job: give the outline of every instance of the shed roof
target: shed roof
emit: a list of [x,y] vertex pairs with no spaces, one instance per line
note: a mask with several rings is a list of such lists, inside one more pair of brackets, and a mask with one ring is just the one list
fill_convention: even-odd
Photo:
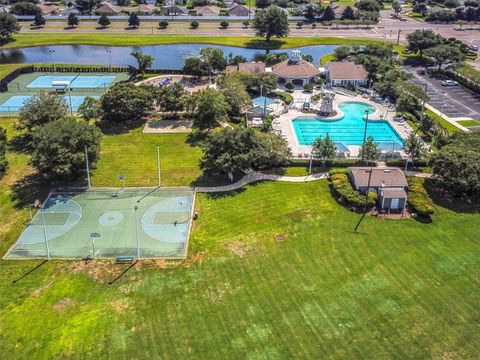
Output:
[[202,7],[197,7],[194,9],[197,15],[201,15],[206,16],[213,15],[211,16],[218,15],[220,12],[220,8],[216,6],[212,7],[213,6],[200,6]]
[[126,12],[131,13],[138,13],[149,14],[153,13],[156,9],[156,7],[155,5],[145,4],[141,4],[138,6],[127,8],[125,8]]
[[402,188],[385,188],[381,190],[381,191],[383,198],[401,198],[405,199],[407,198],[407,194],[405,190]]
[[372,173],[370,183],[370,187],[404,187],[408,186],[406,178],[404,174],[400,169],[396,168],[389,167],[381,168],[359,167],[350,167],[350,171],[353,177],[353,180],[356,186],[361,187],[365,187],[368,185],[369,171],[372,170]]
[[350,61],[330,61],[325,66],[328,70],[329,74],[329,78],[333,80],[366,80],[368,76],[367,72],[364,67],[360,64],[356,64]]

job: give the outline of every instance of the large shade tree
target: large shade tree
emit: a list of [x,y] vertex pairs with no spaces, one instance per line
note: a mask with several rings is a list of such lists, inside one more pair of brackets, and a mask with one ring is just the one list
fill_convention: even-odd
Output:
[[420,57],[422,57],[425,50],[434,47],[439,44],[440,44],[442,40],[440,36],[431,30],[427,29],[419,29],[407,35],[408,49],[413,52],[419,52]]
[[478,154],[478,149],[480,149],[480,134],[459,132],[452,136],[447,140],[446,145],[442,147],[432,155],[430,162],[435,179],[445,189],[452,194],[457,196],[462,195],[475,195],[480,193],[480,158]]
[[426,50],[425,54],[433,58],[438,66],[438,70],[441,70],[442,65],[456,64],[464,60],[466,56],[457,46],[446,44],[442,44]]
[[37,128],[37,127],[58,119],[64,118],[68,113],[68,106],[64,97],[43,92],[38,95],[34,95],[26,100],[20,110],[18,123],[17,124],[17,129],[22,130],[31,131]]
[[85,147],[86,145],[90,163],[94,164],[97,159],[100,151],[100,145],[102,134],[100,130],[94,125],[88,125],[87,123],[71,118],[66,118],[50,122],[38,128],[32,135],[35,145],[32,150],[31,157],[31,165],[35,167],[39,172],[49,178],[69,180],[77,178],[80,174],[85,173]]
[[0,41],[4,41],[10,39],[12,35],[20,30],[20,27],[17,22],[16,18],[12,14],[6,13],[0,13]]
[[252,27],[256,32],[257,36],[264,37],[268,43],[272,37],[282,38],[288,36],[289,30],[288,17],[286,13],[279,8],[275,6],[271,6],[264,10],[258,10],[255,15],[252,25]]
[[282,137],[272,133],[264,133],[251,128],[226,128],[221,131],[210,134],[204,143],[204,154],[201,160],[201,167],[203,171],[213,174],[229,175],[241,174],[250,169],[266,169],[284,166],[288,163],[291,153],[287,143]]
[[119,123],[138,120],[145,116],[153,107],[153,97],[151,92],[141,86],[136,86],[132,83],[120,83],[113,86],[101,97],[100,102],[102,112],[104,120],[114,123]]
[[210,130],[214,127],[227,118],[227,114],[230,108],[221,91],[209,88],[198,92],[193,95],[194,99],[193,110],[193,126],[204,131],[205,129]]

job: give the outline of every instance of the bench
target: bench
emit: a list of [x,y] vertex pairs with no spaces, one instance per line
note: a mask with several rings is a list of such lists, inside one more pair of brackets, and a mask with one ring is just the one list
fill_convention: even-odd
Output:
[[117,256],[116,259],[116,263],[132,263],[134,261],[134,257],[132,256]]

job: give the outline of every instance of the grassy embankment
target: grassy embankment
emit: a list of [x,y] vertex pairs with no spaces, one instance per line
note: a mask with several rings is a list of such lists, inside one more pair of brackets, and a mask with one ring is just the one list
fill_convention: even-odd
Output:
[[370,42],[380,43],[383,41],[355,38],[326,37],[318,38],[296,37],[289,37],[282,39],[273,39],[268,43],[262,39],[253,37],[217,36],[202,36],[174,34],[175,35],[127,34],[82,34],[60,33],[42,34],[15,34],[14,40],[2,46],[2,48],[6,48],[51,45],[80,44],[122,46],[145,45],[155,45],[181,43],[199,43],[258,48],[262,49],[269,48],[273,49],[280,48],[288,48],[312,45],[341,44],[364,44]]

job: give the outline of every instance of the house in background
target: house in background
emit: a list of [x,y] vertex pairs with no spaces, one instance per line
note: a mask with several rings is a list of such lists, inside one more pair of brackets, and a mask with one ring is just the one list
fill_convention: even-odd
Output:
[[236,65],[231,65],[227,66],[226,71],[226,73],[240,72],[259,73],[264,73],[265,71],[265,63],[261,62],[247,62],[245,63],[240,63]]
[[155,13],[153,12],[157,9],[155,5],[151,5],[141,4],[140,5],[133,7],[125,7],[124,11],[130,14],[133,13],[149,15]]
[[[362,194],[366,194],[368,192],[376,192],[378,195],[378,204],[381,209],[388,210],[404,210],[407,202],[407,195],[406,190],[408,186],[407,180],[403,172],[399,168],[384,167],[380,168],[362,167],[349,167],[349,175],[353,188]],[[370,185],[368,188],[369,178],[370,178]],[[369,172],[371,171],[371,178]]]
[[193,15],[202,16],[218,16],[220,12],[220,8],[216,6],[199,6],[201,7],[196,7],[192,12],[195,14]]
[[97,14],[102,15],[119,15],[123,12],[123,8],[119,6],[114,5],[108,2],[103,2],[95,11]]
[[249,16],[249,15],[251,12],[248,7],[237,3],[233,3],[229,8],[228,6],[228,15],[231,16]]
[[50,3],[41,3],[37,5],[40,9],[43,15],[47,15],[45,16],[52,15],[57,15],[59,12],[59,8],[57,5]]
[[160,13],[162,15],[173,16],[177,16],[188,15],[188,10],[180,6],[176,5],[171,5],[163,8]]
[[324,67],[324,71],[326,79],[330,85],[335,86],[345,86],[349,84],[356,86],[366,86],[368,82],[368,76],[367,72],[364,67],[360,64],[356,64],[350,61],[332,61],[327,63]]

